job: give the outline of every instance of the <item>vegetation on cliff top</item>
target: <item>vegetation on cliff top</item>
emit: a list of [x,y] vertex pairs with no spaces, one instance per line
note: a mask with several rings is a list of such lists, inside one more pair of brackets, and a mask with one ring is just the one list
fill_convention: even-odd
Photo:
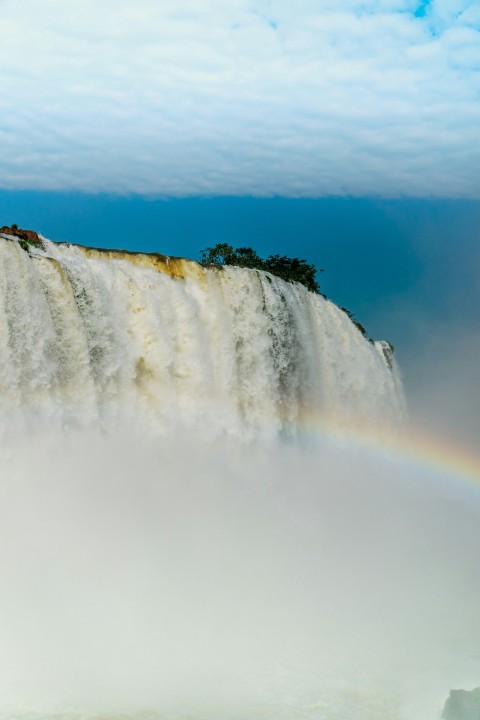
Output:
[[[318,271],[314,264],[308,263],[305,259],[293,258],[283,255],[270,255],[266,259],[262,259],[255,250],[249,247],[242,247],[235,249],[227,243],[219,243],[212,247],[208,247],[200,251],[200,263],[205,266],[221,266],[228,265],[266,271],[283,279],[288,282],[298,282],[302,284],[310,291],[326,297],[320,290],[320,286],[316,278],[318,274],[324,272],[323,268]],[[366,339],[372,342],[363,326],[346,307],[339,308],[346,314]]]
[[227,243],[220,243],[212,247],[208,247],[200,252],[201,264],[222,266],[229,265],[266,271],[289,282],[298,282],[302,284],[309,290],[316,293],[320,293],[320,287],[316,277],[323,269],[317,270],[314,264],[308,263],[305,259],[293,258],[283,255],[271,255],[263,260],[254,249],[247,247],[243,247],[235,249]]

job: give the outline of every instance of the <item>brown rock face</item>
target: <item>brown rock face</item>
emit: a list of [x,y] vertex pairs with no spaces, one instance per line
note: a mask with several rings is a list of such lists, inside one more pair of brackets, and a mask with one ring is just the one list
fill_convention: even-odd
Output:
[[21,229],[16,226],[8,227],[9,226],[4,226],[0,228],[0,233],[11,235],[25,241],[41,246],[42,244],[40,239],[38,233],[32,230],[27,230]]

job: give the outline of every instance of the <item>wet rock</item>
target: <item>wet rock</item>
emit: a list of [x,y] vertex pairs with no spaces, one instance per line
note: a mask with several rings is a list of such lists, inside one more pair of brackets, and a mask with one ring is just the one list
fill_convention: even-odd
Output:
[[442,720],[480,720],[480,687],[469,691],[460,689],[458,690],[451,690],[448,699],[446,700],[442,714]]
[[42,242],[39,236],[36,232],[32,230],[21,229],[14,225],[10,226],[2,226],[0,229],[0,233],[6,234],[17,238],[31,244],[37,245],[42,247]]
[[390,369],[392,369],[392,357],[394,353],[394,348],[392,344],[387,341],[380,341],[381,348],[387,364]]

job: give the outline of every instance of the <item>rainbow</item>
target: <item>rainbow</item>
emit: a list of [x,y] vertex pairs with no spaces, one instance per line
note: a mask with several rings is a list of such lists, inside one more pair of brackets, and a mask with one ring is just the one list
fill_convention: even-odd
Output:
[[322,437],[339,446],[357,448],[377,457],[390,461],[401,461],[407,469],[418,472],[432,484],[442,485],[456,484],[477,492],[480,500],[480,455],[465,445],[458,444],[444,436],[436,435],[420,426],[410,426],[397,432],[379,431],[379,427],[366,424],[345,427],[341,427],[332,420],[317,418],[303,427],[303,432],[310,437]]

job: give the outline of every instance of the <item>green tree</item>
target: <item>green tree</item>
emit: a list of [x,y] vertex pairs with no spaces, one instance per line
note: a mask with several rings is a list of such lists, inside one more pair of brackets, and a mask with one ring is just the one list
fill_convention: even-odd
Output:
[[220,243],[212,247],[208,247],[200,252],[201,264],[206,265],[230,265],[267,271],[289,282],[299,282],[313,292],[320,293],[320,288],[316,278],[317,273],[324,270],[317,271],[316,267],[303,259],[291,258],[287,256],[271,255],[264,261],[256,251],[248,247],[235,248],[227,243]]
[[241,267],[264,270],[265,269],[265,263],[254,249],[246,247],[240,247],[235,252],[235,263],[230,263]]
[[320,287],[316,279],[317,272],[322,272],[323,268],[317,271],[315,265],[308,263],[305,259],[293,258],[276,254],[269,256],[265,262],[265,269],[277,276],[287,281],[295,281],[301,283],[311,291],[316,293],[320,293]]
[[208,247],[205,249],[200,251],[201,264],[206,265],[232,265],[236,264],[234,261],[236,257],[236,253],[233,247],[226,243],[220,243],[212,247]]

